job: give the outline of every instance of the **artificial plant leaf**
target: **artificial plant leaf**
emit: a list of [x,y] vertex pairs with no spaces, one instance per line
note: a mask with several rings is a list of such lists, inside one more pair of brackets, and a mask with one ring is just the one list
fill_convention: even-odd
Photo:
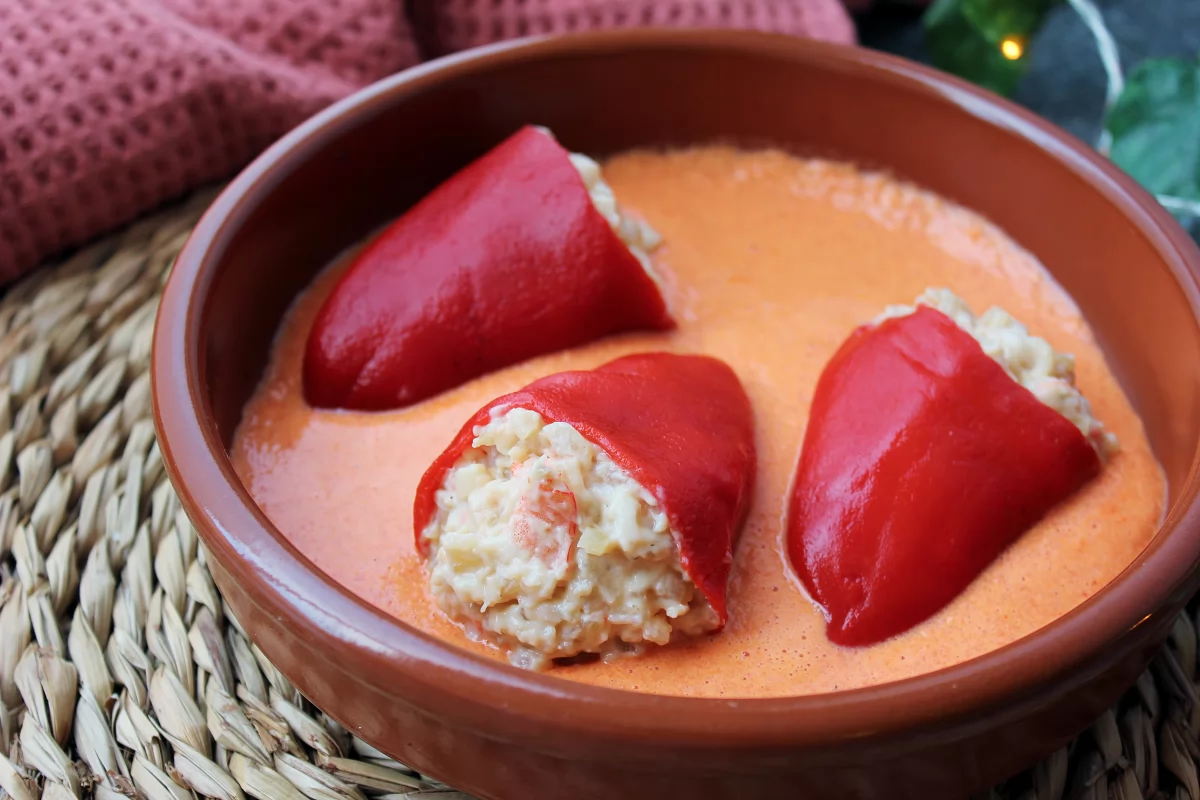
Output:
[[934,64],[940,68],[1004,95],[1012,94],[1028,65],[1028,42],[1040,27],[1049,11],[1059,0],[936,0],[923,17],[927,45]]
[[1152,59],[1142,63],[1130,74],[1123,92],[1109,113],[1105,125],[1112,138],[1111,159],[1152,193],[1200,201],[1200,61],[1180,59]]

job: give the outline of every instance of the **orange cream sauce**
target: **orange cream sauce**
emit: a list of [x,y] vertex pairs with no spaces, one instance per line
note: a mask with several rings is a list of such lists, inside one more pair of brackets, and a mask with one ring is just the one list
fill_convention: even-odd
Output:
[[[302,553],[350,590],[397,618],[459,646],[502,659],[503,653],[467,639],[428,597],[424,567],[413,548],[412,503],[418,478],[472,413],[491,399],[554,371],[592,367],[629,352],[656,350],[708,353],[726,360],[738,373],[755,407],[760,463],[755,501],[738,545],[730,592],[731,620],[722,634],[650,651],[638,658],[554,668],[559,678],[654,693],[735,697],[794,695],[860,687],[935,670],[980,655],[1030,633],[1070,610],[1115,577],[1148,544],[1163,511],[1164,480],[1135,415],[1072,301],[1031,256],[981,218],[928,192],[842,164],[798,159],[778,152],[742,152],[714,146],[671,153],[632,152],[607,162],[604,173],[623,206],[646,218],[666,242],[653,256],[680,327],[670,334],[630,335],[538,359],[495,373],[405,411],[372,414],[314,411],[301,398],[301,362],[308,328],[340,269],[329,269],[298,301],[283,325],[263,383],[247,407],[232,450],[236,469],[263,510]],[[1123,446],[1100,477],[1029,532],[941,613],[897,638],[863,649],[842,649],[826,640],[824,619],[800,590],[781,547],[781,523],[788,480],[799,453],[813,388],[828,358],[850,331],[891,304],[908,303],[929,286],[946,286],[963,296],[978,314],[991,304],[1003,306],[1058,349],[1076,354],[1079,386]]]

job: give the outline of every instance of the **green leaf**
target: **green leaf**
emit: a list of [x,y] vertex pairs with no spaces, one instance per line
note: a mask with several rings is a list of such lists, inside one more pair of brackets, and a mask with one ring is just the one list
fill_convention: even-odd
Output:
[[927,45],[935,65],[1001,94],[1011,94],[1027,67],[1029,42],[1044,21],[1049,11],[1059,0],[937,0],[923,16]]
[[1111,159],[1153,193],[1200,201],[1200,62],[1181,59],[1154,59],[1141,63],[1129,76],[1124,91],[1109,113],[1105,126],[1112,138]]

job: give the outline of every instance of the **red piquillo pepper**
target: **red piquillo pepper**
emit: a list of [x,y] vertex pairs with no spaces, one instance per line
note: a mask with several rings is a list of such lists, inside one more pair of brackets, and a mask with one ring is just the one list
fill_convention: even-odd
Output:
[[829,617],[828,636],[835,643],[854,646],[875,643],[907,630],[948,604],[994,559],[1046,513],[1097,474],[1102,466],[1096,452],[1076,426],[1011,378],[971,336],[938,310],[920,306],[915,313],[857,329],[831,359],[818,382],[788,509],[787,545],[791,561],[808,592]]
[[526,126],[439,186],[375,238],[342,276],[320,311],[308,339],[303,372],[305,397],[315,407],[381,411],[408,406],[486,373],[538,355],[570,348],[622,331],[672,328],[673,323],[657,285],[593,205],[587,190],[567,151],[545,132]]
[[626,356],[589,371],[571,371],[546,376],[513,393],[495,399],[477,412],[421,478],[414,503],[414,526],[419,551],[425,547],[421,534],[436,514],[436,495],[453,465],[471,447],[475,428],[489,423],[493,409],[523,408],[535,411],[546,420],[570,424],[655,497],[668,517],[684,570],[719,615],[722,625],[727,617],[726,592],[736,540],[751,500],[756,470],[756,455],[751,404],[735,373],[723,362],[707,356],[650,353]]

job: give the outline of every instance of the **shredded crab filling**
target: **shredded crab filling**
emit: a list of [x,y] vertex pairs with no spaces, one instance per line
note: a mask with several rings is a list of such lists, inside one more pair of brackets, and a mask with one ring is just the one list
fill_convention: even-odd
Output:
[[942,312],[978,341],[986,354],[1001,365],[1014,380],[1027,389],[1041,402],[1063,415],[1079,429],[1103,459],[1119,450],[1118,440],[1092,413],[1090,404],[1075,385],[1074,355],[1057,351],[1044,339],[1031,335],[1026,327],[1003,309],[992,306],[977,318],[963,299],[946,288],[930,288],[921,294],[911,306],[889,306],[876,321],[909,315],[919,306],[927,306]]
[[536,412],[520,408],[494,409],[489,423],[476,428],[473,443],[449,472],[436,496],[437,514],[422,534],[429,551],[431,593],[444,612],[465,625],[470,633],[507,649],[515,665],[542,669],[553,659],[594,652],[608,659],[638,650],[646,643],[667,644],[674,635],[693,636],[717,629],[717,615],[683,570],[668,519],[655,497],[568,423],[547,422]]

